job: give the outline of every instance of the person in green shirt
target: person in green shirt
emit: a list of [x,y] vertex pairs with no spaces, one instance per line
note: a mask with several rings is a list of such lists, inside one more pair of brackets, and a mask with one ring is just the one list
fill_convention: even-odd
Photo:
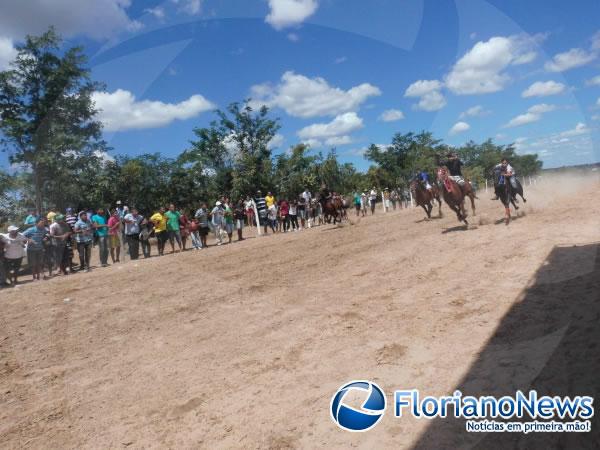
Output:
[[91,217],[92,223],[96,234],[99,251],[99,256],[102,267],[106,267],[108,264],[109,247],[108,238],[108,227],[106,218],[105,213],[103,208],[99,208],[96,213],[96,214]]
[[361,195],[357,192],[355,192],[354,195],[354,203],[356,212],[356,216],[359,217],[360,212],[361,208]]
[[182,244],[180,230],[180,219],[181,213],[175,209],[175,205],[170,203],[169,209],[165,214],[167,221],[167,231],[170,244],[172,249],[171,254],[175,252],[174,242],[177,241],[178,247],[180,252],[182,248]]

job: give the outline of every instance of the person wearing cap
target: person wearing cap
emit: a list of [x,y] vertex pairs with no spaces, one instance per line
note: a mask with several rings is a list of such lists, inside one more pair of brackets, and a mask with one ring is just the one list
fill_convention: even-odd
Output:
[[22,234],[27,238],[28,247],[27,245],[27,260],[32,272],[33,280],[35,281],[40,279],[43,272],[44,256],[45,244],[48,238],[48,231],[46,227],[46,218],[38,219],[37,225],[28,229]]
[[211,212],[211,221],[215,235],[217,245],[222,245],[222,232],[224,224],[224,214],[225,212],[222,206],[221,201],[216,201],[215,206]]
[[46,219],[47,217],[47,222],[48,224],[52,224],[54,221],[54,219],[57,214],[57,213],[52,210],[50,210],[47,214]]
[[70,261],[69,254],[67,250],[67,242],[69,242],[72,231],[70,227],[65,220],[65,216],[61,214],[57,214],[54,218],[54,222],[50,225],[49,229],[52,242],[52,246],[54,253],[54,259],[58,267],[59,271],[68,276],[67,268],[70,267]]
[[96,213],[91,218],[92,223],[95,230],[95,234],[97,239],[97,243],[99,250],[99,256],[100,262],[102,267],[107,267],[108,265],[109,246],[108,239],[108,225],[106,220],[105,213],[103,208],[99,208]]
[[[4,249],[4,259],[3,263],[5,276],[7,276],[12,286],[17,285],[17,280],[23,257],[25,256],[25,247],[27,243],[27,238],[20,232],[18,227],[14,225],[9,225],[7,234],[0,234],[0,242]],[[5,283],[5,278],[1,278],[0,282]]]
[[88,272],[91,270],[90,265],[94,228],[85,211],[81,211],[78,215],[78,220],[75,224],[74,229],[75,239],[77,244],[77,248],[79,256],[80,265],[79,270]]

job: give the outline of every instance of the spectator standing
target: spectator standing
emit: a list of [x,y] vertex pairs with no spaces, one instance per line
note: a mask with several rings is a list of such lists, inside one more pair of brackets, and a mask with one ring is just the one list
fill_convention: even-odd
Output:
[[233,211],[229,203],[228,199],[224,206],[224,221],[225,229],[228,237],[228,241],[229,245],[232,241],[232,238],[234,223]]
[[265,201],[267,209],[271,208],[275,203],[276,201],[274,195],[270,192],[268,192],[266,198],[265,196]]
[[133,207],[130,214],[129,212],[124,218],[125,224],[125,233],[129,251],[130,258],[133,260],[137,260],[139,257],[139,235],[141,231],[141,225],[143,218],[138,212],[137,208]]
[[298,231],[298,226],[299,228],[297,217],[297,202],[294,198],[294,200],[292,200],[289,206],[288,216],[289,226],[288,224],[288,229],[290,228],[290,224],[293,231]]
[[355,192],[353,198],[353,202],[355,207],[356,213],[356,217],[359,217],[361,208],[361,195],[357,192]]
[[190,226],[190,222],[186,214],[185,215],[185,211],[181,211],[179,220],[180,232],[183,250],[184,251],[186,250],[187,240],[188,237],[190,233],[189,226]]
[[283,232],[287,232],[289,228],[289,211],[290,207],[289,203],[286,199],[282,199],[279,204],[279,208],[280,224],[283,228]]
[[198,220],[195,218],[190,221],[190,236],[193,248],[197,250],[201,250],[202,246],[199,234],[199,225]]
[[369,200],[371,212],[372,215],[374,215],[377,197],[377,191],[375,187],[373,187],[369,195]]
[[169,210],[165,214],[167,221],[167,231],[170,244],[172,250],[171,254],[175,252],[175,248],[174,244],[176,240],[177,241],[179,253],[182,249],[182,246],[180,228],[180,221],[181,213],[175,209],[175,205],[170,203]]
[[91,219],[95,230],[95,234],[97,239],[97,243],[99,251],[99,256],[100,262],[102,267],[108,267],[109,245],[109,239],[108,226],[107,221],[105,216],[105,212],[103,208],[99,208],[96,213]]
[[245,206],[243,200],[239,200],[235,207],[234,214],[235,226],[237,230],[238,242],[244,240],[243,235],[244,222],[245,214]]
[[39,217],[35,209],[31,209],[25,219],[23,224],[25,229],[32,227],[36,225]]
[[254,215],[253,200],[248,195],[245,200],[244,204],[247,222],[247,223],[249,227],[253,227],[254,225],[254,219],[255,221]]
[[111,259],[113,263],[120,262],[120,258],[121,244],[120,240],[121,228],[121,221],[118,210],[115,208],[112,213],[107,223],[108,227],[108,236],[110,251]]
[[67,268],[70,268],[70,260],[67,247],[67,243],[70,242],[70,238],[72,233],[70,226],[66,223],[64,215],[60,214],[56,214],[54,223],[50,225],[49,230],[52,241],[52,244],[54,252],[54,258],[58,267],[59,271],[63,273],[63,275],[68,275]]
[[305,224],[306,217],[306,213],[307,205],[305,200],[303,196],[301,194],[298,199],[297,208],[298,215],[300,219],[300,227],[299,229],[301,230],[306,227],[306,222]]
[[25,248],[27,243],[27,239],[23,234],[18,231],[18,227],[14,225],[10,225],[7,230],[8,234],[0,234],[0,242],[2,243],[4,251],[3,260],[5,270],[5,274],[12,286],[16,285],[23,257],[25,256]]
[[268,221],[267,216],[267,210],[266,201],[262,194],[260,190],[258,190],[255,197],[254,201],[257,209],[259,226],[262,226],[264,229],[264,233],[267,234]]
[[40,280],[41,274],[43,273],[44,253],[44,241],[47,241],[48,235],[48,231],[45,225],[47,219],[39,219],[36,225],[25,230],[23,234],[27,239],[28,244],[27,247],[27,259],[32,272],[33,280]]
[[85,270],[87,273],[91,270],[90,265],[92,245],[93,245],[93,236],[94,230],[92,222],[89,220],[86,212],[83,211],[78,214],[78,219],[74,226],[74,231],[79,257],[80,264],[79,271]]
[[195,216],[196,220],[198,221],[199,229],[198,231],[200,236],[201,248],[207,248],[207,236],[209,232],[209,223],[208,218],[209,214],[208,209],[206,203],[203,203],[200,208],[196,211]]
[[216,243],[218,246],[222,245],[222,231],[224,219],[224,212],[221,201],[216,201],[215,206],[211,212],[211,221],[215,235]]
[[140,228],[139,239],[143,254],[145,259],[151,257],[151,248],[150,239],[153,229],[153,225],[151,220],[144,218],[141,223]]
[[164,207],[160,207],[159,211],[154,214],[150,217],[150,221],[153,223],[155,236],[157,240],[157,245],[159,257],[163,255],[165,246],[168,239],[167,224],[167,220]]

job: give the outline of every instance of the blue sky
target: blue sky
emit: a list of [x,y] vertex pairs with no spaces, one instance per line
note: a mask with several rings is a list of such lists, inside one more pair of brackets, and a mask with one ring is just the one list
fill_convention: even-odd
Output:
[[151,151],[174,157],[188,147],[194,126],[206,126],[214,117],[212,110],[225,107],[230,102],[252,97],[256,104],[268,104],[283,126],[272,144],[277,153],[299,142],[308,142],[314,151],[326,151],[334,145],[341,159],[355,163],[360,170],[369,167],[361,155],[370,143],[388,144],[395,132],[428,130],[452,145],[492,138],[499,143],[516,143],[519,153],[538,153],[548,167],[600,161],[600,2],[593,0],[567,2],[560,0],[228,0],[57,0],[51,3],[39,0],[4,5],[0,23],[0,69],[14,53],[12,47],[28,33],[39,33],[53,23],[70,44],[83,44],[87,49],[94,78],[106,83],[106,92],[95,95],[105,126],[105,135],[115,153],[134,155]]

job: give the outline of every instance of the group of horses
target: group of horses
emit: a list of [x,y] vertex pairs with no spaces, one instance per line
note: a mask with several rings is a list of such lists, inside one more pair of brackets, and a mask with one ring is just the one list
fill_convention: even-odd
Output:
[[[462,185],[449,176],[447,167],[439,167],[437,174],[438,184],[433,183],[428,190],[419,180],[415,179],[410,183],[410,189],[417,206],[421,206],[427,214],[427,218],[431,218],[431,213],[435,200],[438,204],[438,216],[442,218],[441,203],[442,197],[451,210],[455,212],[459,221],[468,225],[465,203],[466,197],[470,199],[473,216],[476,216],[475,201],[477,197],[469,180],[465,180]],[[497,196],[504,206],[505,210],[505,216],[504,220],[507,226],[511,219],[510,203],[518,211],[516,199],[517,194],[526,202],[520,182],[516,179],[516,189],[511,184],[508,178],[503,175],[500,169],[495,169],[491,172],[494,177],[494,190]]]

